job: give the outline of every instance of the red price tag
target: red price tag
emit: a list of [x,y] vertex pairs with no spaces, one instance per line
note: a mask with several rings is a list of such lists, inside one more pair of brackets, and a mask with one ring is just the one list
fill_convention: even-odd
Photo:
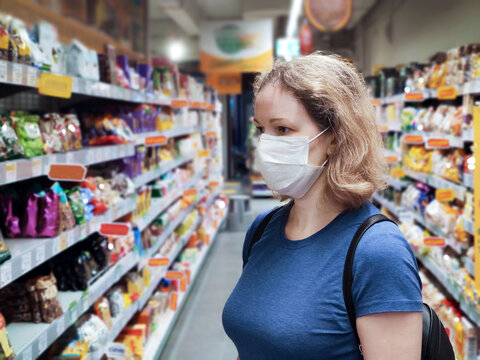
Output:
[[182,279],[184,277],[184,273],[183,272],[175,271],[168,271],[165,276],[165,279],[173,280],[176,279]]
[[422,135],[405,135],[404,139],[404,143],[409,144],[420,144],[424,143],[424,140]]
[[117,223],[105,223],[100,225],[100,234],[110,236],[123,236],[127,235],[130,229],[129,225],[125,224]]
[[55,181],[84,181],[85,177],[87,171],[85,167],[81,165],[56,164],[51,164],[48,174],[49,179]]
[[436,237],[426,237],[428,238],[424,238],[424,245],[431,246],[435,246],[444,247],[446,243],[444,238]]
[[450,146],[450,144],[449,139],[443,138],[429,138],[427,141],[427,146],[431,148],[449,148]]
[[423,93],[406,93],[404,96],[404,100],[407,101],[422,101],[424,100],[424,96]]
[[145,140],[145,145],[148,146],[163,145],[167,143],[167,139],[166,136],[162,135],[158,135],[160,136],[156,136],[146,137]]
[[150,260],[149,258],[148,265],[151,266],[168,266],[170,261],[168,258],[151,258]]

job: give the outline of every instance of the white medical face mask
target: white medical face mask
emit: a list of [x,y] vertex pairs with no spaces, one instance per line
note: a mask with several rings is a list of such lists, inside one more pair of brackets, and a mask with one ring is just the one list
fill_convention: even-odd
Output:
[[327,160],[320,166],[315,166],[308,164],[309,150],[309,143],[313,141],[330,128],[327,128],[310,140],[307,136],[303,137],[283,136],[274,136],[263,134],[260,137],[256,153],[256,164],[264,178],[266,183],[270,189],[284,195],[294,198],[301,198],[305,195],[321,174],[327,161]]

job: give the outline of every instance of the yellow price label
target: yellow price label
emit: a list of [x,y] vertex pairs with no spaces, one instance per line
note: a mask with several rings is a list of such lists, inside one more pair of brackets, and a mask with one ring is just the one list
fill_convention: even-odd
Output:
[[210,155],[210,151],[206,149],[202,150],[199,150],[198,155],[200,157],[208,157]]
[[446,202],[452,201],[454,200],[456,195],[454,190],[452,189],[437,189],[435,193],[435,197],[437,201]]
[[72,77],[54,74],[46,73],[42,73],[38,81],[38,90],[39,94],[44,95],[63,98],[71,98],[73,81]]
[[406,176],[406,173],[404,169],[402,168],[393,168],[390,170],[390,174],[392,178],[402,178]]
[[437,93],[437,99],[446,100],[456,99],[456,98],[458,94],[457,88],[454,86],[442,86],[438,88]]

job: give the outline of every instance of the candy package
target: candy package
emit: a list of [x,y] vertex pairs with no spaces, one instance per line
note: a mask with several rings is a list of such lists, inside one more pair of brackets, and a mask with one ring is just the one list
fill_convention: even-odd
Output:
[[125,308],[125,303],[122,291],[120,287],[118,286],[112,288],[106,295],[109,301],[110,308],[111,314],[113,317],[117,317]]
[[18,111],[16,112],[12,112],[12,116],[16,132],[19,138],[20,144],[23,146],[26,157],[31,157],[43,155],[43,143],[40,130],[38,123],[40,118],[36,115],[32,115],[22,111]]
[[72,360],[84,360],[88,358],[89,345],[88,341],[84,340],[72,340],[62,351],[60,354],[54,357],[55,360],[61,360],[65,359]]
[[15,41],[18,51],[18,62],[27,65],[32,65],[31,46],[31,40],[28,33],[26,26],[22,21],[14,17],[10,22],[9,31],[11,38]]
[[82,137],[80,123],[78,118],[76,114],[67,114],[63,116],[65,125],[67,144],[66,149],[67,151],[71,150],[82,149]]
[[0,134],[5,144],[7,157],[9,160],[19,158],[24,156],[25,154],[23,147],[20,142],[14,129],[12,119],[7,115],[2,115],[0,119]]
[[54,190],[49,189],[45,191],[45,195],[40,197],[37,219],[37,237],[47,237],[49,238],[57,236],[59,232],[61,215],[60,214],[60,197]]
[[110,311],[109,303],[106,298],[102,296],[95,302],[94,307],[95,312],[98,317],[103,320],[103,322],[107,325],[108,329],[112,327],[112,319]]
[[78,336],[82,339],[89,342],[90,351],[95,351],[99,349],[102,345],[106,343],[108,333],[108,329],[104,322],[97,316],[92,314],[83,315],[76,325],[77,327]]
[[82,224],[86,222],[85,215],[85,207],[82,196],[78,187],[75,187],[66,191],[66,194],[68,199],[77,224],[78,225]]
[[58,301],[57,294],[56,280],[52,273],[46,276],[42,276],[35,279],[35,289],[38,296],[43,321],[49,323],[50,323],[57,318],[63,315],[63,311],[61,306]]
[[55,182],[51,188],[54,192],[56,192],[60,199],[59,209],[60,213],[60,218],[59,231],[62,232],[72,229],[76,224],[74,215],[71,208],[70,204],[65,193],[59,183]]
[[21,233],[20,226],[20,220],[18,216],[15,211],[14,195],[5,193],[0,193],[0,223],[2,232],[4,236],[8,238],[12,238],[19,237]]
[[67,142],[66,129],[64,119],[57,113],[48,113],[43,115],[39,122],[39,126],[41,131],[42,137],[44,144],[44,152],[48,154],[49,153],[60,153],[66,151],[65,146]]

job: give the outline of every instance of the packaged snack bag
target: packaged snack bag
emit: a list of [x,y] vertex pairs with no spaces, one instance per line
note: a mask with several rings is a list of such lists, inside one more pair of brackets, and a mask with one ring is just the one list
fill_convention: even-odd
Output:
[[16,112],[12,112],[13,123],[20,142],[24,149],[26,157],[31,157],[43,155],[43,143],[39,126],[39,117],[36,115],[32,115],[22,111],[18,111]]
[[108,328],[112,328],[112,321],[109,304],[106,298],[102,296],[95,302],[94,306],[95,312],[98,317],[104,321]]
[[0,314],[0,359],[7,360],[13,360],[15,356],[9,341],[6,328],[6,324],[5,319],[1,313]]
[[40,198],[38,209],[37,228],[37,237],[54,237],[58,235],[60,226],[60,196],[53,190],[50,189],[45,192],[45,195]]
[[24,150],[22,145],[21,145],[16,133],[13,127],[13,123],[11,118],[7,115],[2,115],[0,119],[0,134],[2,138],[5,145],[7,158],[8,160],[19,158],[24,156]]
[[60,199],[60,205],[59,203],[60,211],[60,218],[59,231],[62,232],[72,229],[75,225],[75,218],[65,193],[58,182],[56,182],[52,185],[51,189],[59,195]]

